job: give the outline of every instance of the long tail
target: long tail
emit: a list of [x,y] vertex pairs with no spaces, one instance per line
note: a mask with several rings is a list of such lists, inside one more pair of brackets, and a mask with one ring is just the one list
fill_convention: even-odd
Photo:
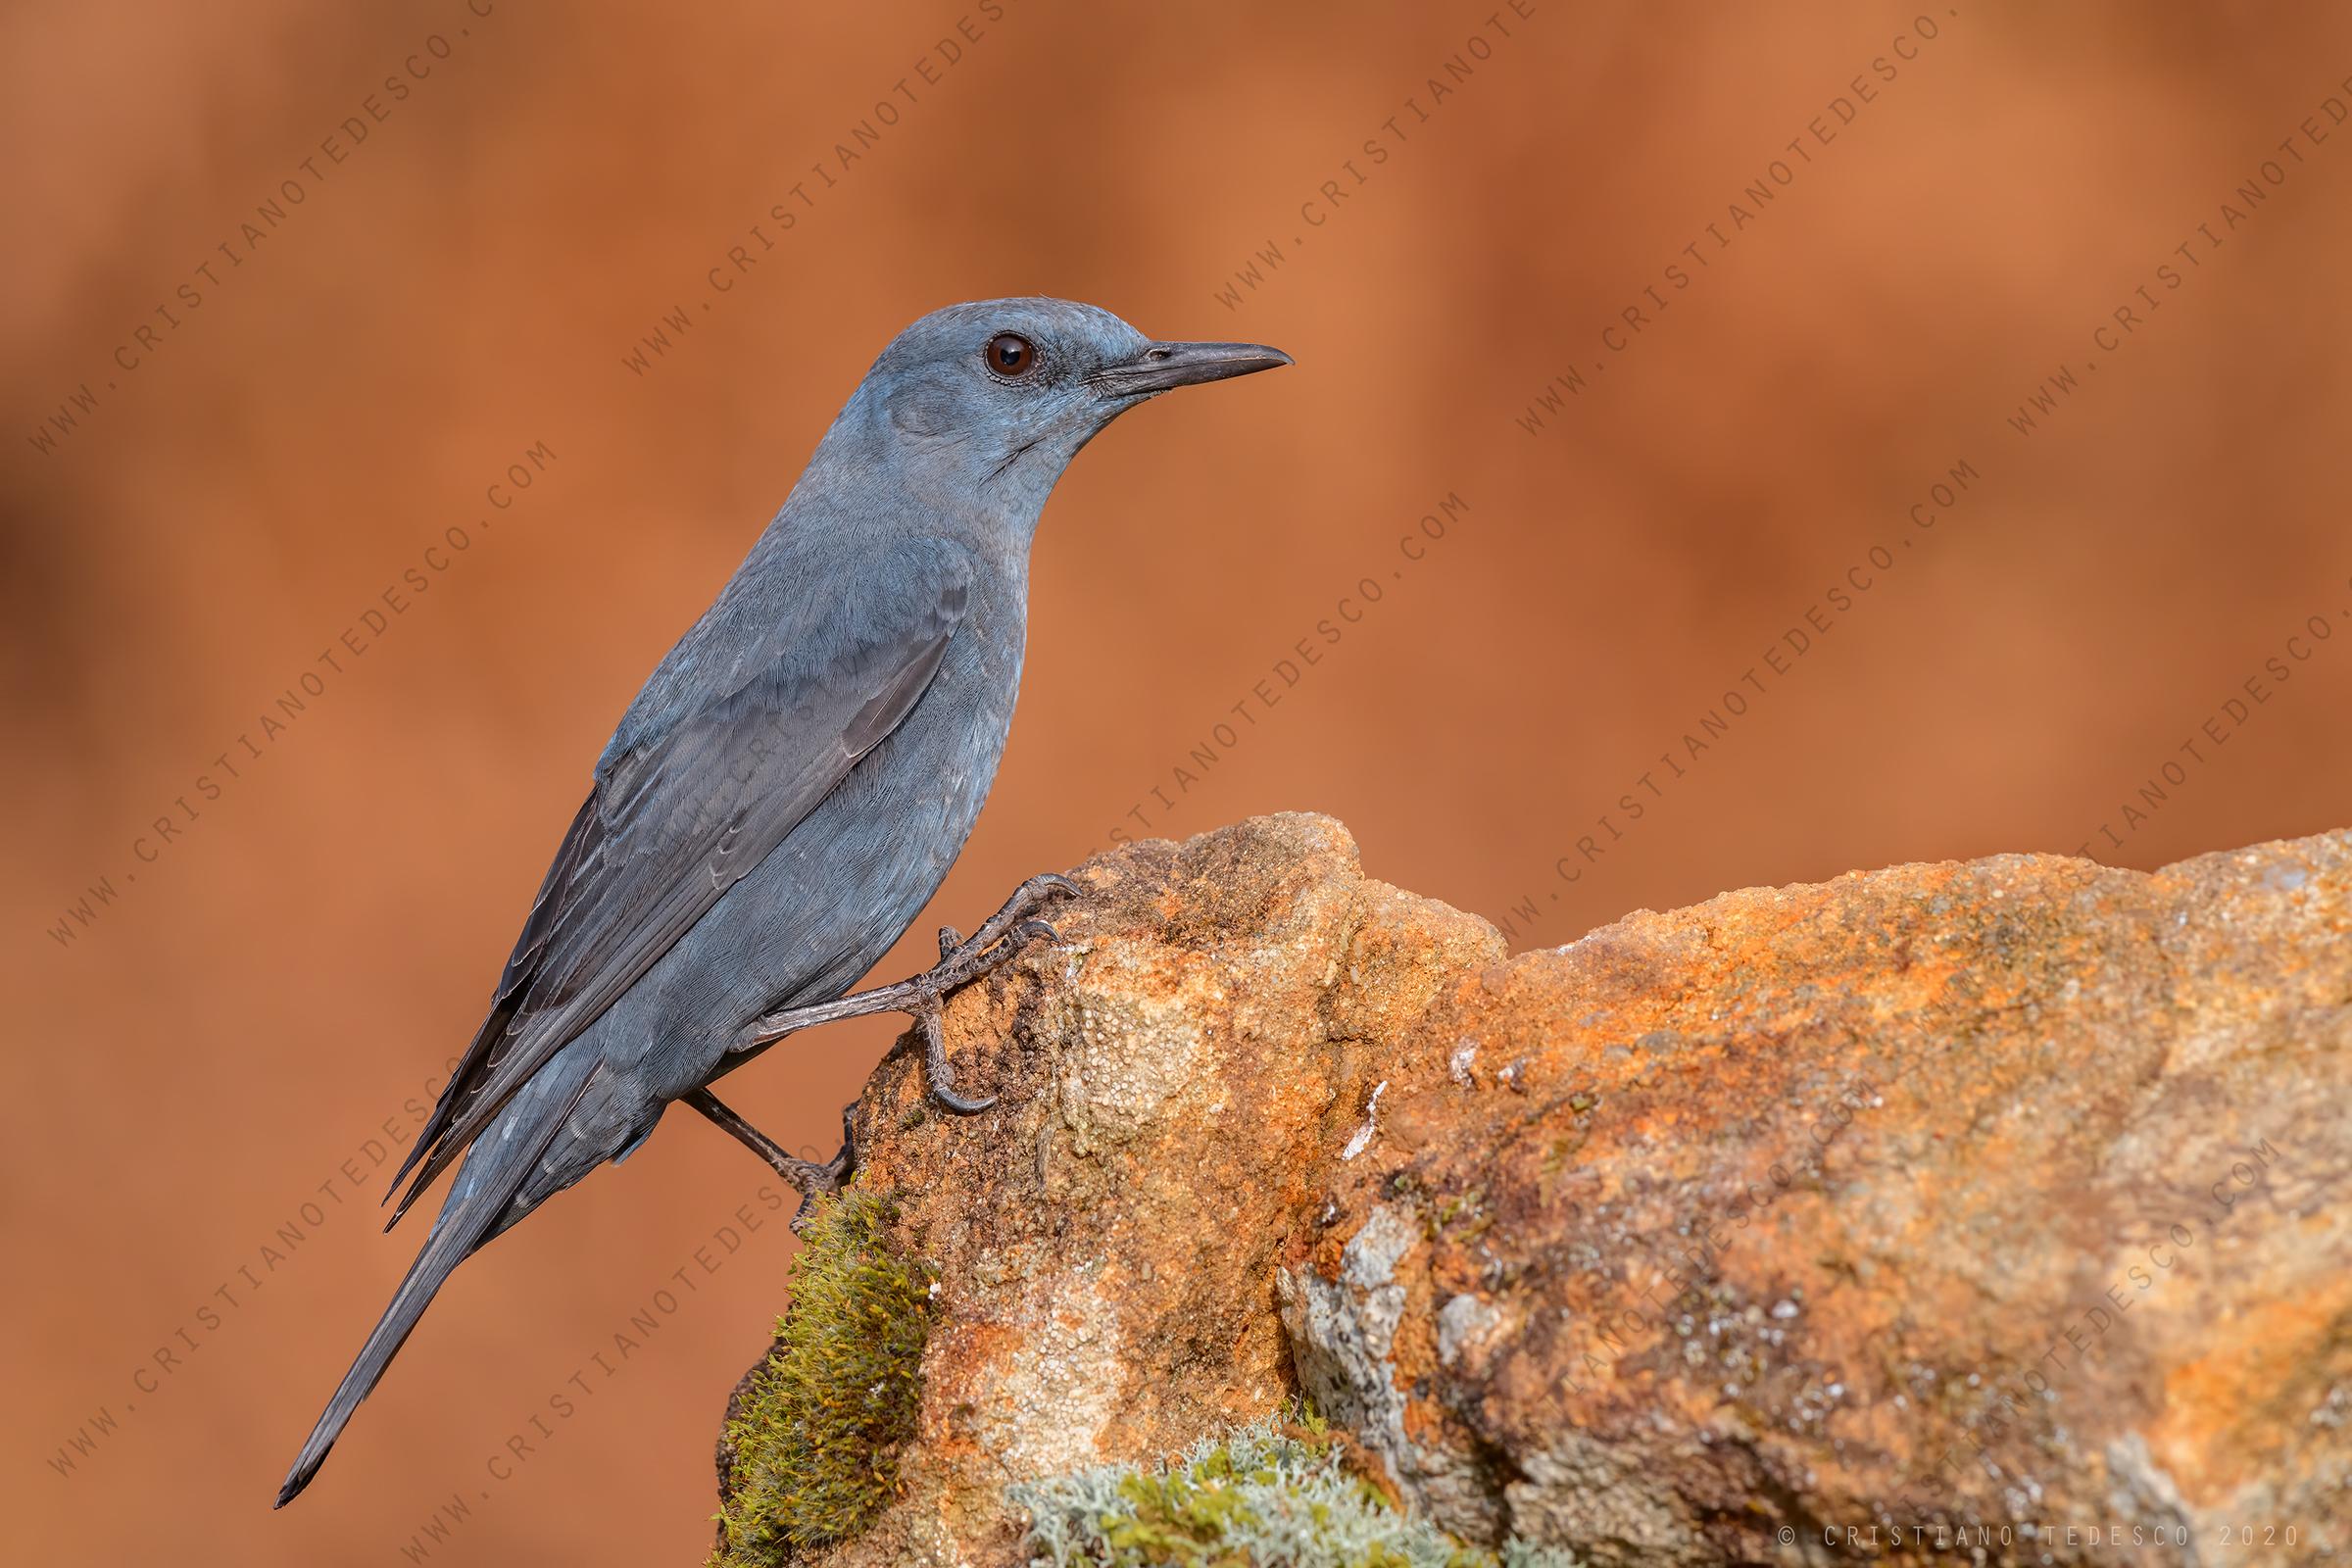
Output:
[[[476,1146],[426,1240],[394,1296],[327,1403],[277,1493],[272,1508],[281,1508],[306,1489],[361,1402],[368,1396],[452,1271],[501,1227],[499,1222],[557,1133],[563,1129],[596,1075],[592,1069],[537,1131],[539,1136],[508,1141],[494,1138]],[[480,1170],[485,1152],[495,1148],[500,1156],[494,1169]]]
[[[273,1507],[283,1507],[307,1487],[356,1409],[374,1387],[449,1275],[480,1240],[475,1226],[444,1223],[430,1235],[375,1327],[334,1392],[275,1496]],[[471,1219],[471,1215],[451,1214],[448,1220]]]

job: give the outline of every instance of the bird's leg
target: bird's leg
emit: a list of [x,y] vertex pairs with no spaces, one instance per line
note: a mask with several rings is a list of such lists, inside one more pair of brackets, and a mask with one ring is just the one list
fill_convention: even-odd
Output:
[[697,1089],[682,1097],[687,1103],[761,1157],[803,1198],[792,1223],[797,1233],[818,1194],[838,1191],[855,1170],[855,1137],[852,1122],[854,1103],[843,1108],[843,1146],[831,1161],[822,1164],[793,1156],[706,1089]]
[[954,1093],[942,1032],[942,1003],[951,992],[1008,960],[1031,938],[1058,939],[1054,930],[1043,921],[1021,922],[990,948],[964,942],[955,956],[923,974],[826,1003],[783,1009],[757,1020],[731,1049],[731,1054],[759,1050],[804,1028],[878,1012],[899,1011],[913,1016],[926,1032],[926,1074],[933,1094],[948,1109],[969,1114],[992,1106],[995,1097],[974,1102]]
[[795,1032],[819,1024],[886,1011],[902,1011],[915,1018],[925,1035],[927,1080],[933,1095],[949,1109],[969,1114],[994,1104],[994,1098],[974,1101],[956,1095],[946,1055],[940,1009],[948,994],[1010,959],[1029,938],[1059,939],[1050,924],[1024,917],[1050,897],[1081,891],[1069,878],[1050,873],[1028,879],[969,939],[957,939],[952,927],[941,931],[942,960],[932,969],[909,979],[857,993],[830,1002],[781,1009],[758,1019],[730,1049],[731,1055],[761,1049]]

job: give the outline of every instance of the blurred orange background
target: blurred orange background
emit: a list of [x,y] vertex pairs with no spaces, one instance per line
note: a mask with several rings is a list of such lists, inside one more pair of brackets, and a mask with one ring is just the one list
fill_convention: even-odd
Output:
[[[2231,19],[2199,6],[1354,7],[640,7],[440,0],[413,7],[16,8],[0,21],[17,280],[0,301],[12,858],[0,957],[15,1019],[5,1144],[7,1512],[19,1561],[685,1563],[706,1549],[719,1408],[782,1301],[791,1243],[747,1153],[688,1116],[462,1269],[304,1499],[273,1517],[275,1481],[418,1240],[375,1234],[376,1146],[406,1144],[438,1068],[467,1036],[599,747],[640,681],[731,571],[876,351],[915,315],[957,299],[1041,291],[1102,303],[1155,335],[1270,341],[1298,368],[1152,405],[1088,449],[1049,508],[1037,550],[1027,689],[992,805],[933,911],[884,967],[921,967],[938,920],[970,925],[1021,878],[1109,843],[1305,807],[1343,818],[1374,874],[1510,923],[1519,945],[1561,943],[1627,910],[1905,860],[2080,848],[2132,866],[2352,824],[2352,536],[2348,538],[2352,12],[2310,3]],[[764,1057],[728,1096],[783,1143],[821,1146],[896,1021],[868,1019]]]

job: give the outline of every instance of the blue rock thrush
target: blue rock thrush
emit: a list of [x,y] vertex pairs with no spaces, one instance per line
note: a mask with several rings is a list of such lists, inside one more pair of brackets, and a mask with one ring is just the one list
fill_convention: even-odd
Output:
[[590,793],[561,843],[480,1027],[394,1183],[418,1170],[393,1220],[446,1168],[464,1159],[421,1250],[304,1445],[276,1497],[279,1507],[301,1492],[455,1266],[552,1196],[645,1141],[669,1102],[681,1099],[759,1152],[806,1195],[846,1177],[851,1148],[826,1166],[793,1158],[711,1097],[706,1085],[796,1029],[880,1010],[909,1012],[925,1032],[930,1090],[948,1108],[970,1113],[992,1102],[956,1094],[939,1026],[940,999],[1049,928],[1027,917],[1070,883],[1035,877],[966,942],[943,930],[939,966],[903,983],[845,996],[931,900],[972,829],[1006,743],[1024,649],[1029,551],[1043,505],[1075,453],[1125,410],[1165,391],[1291,364],[1281,352],[1250,344],[1152,342],[1107,311],[1050,298],[960,304],[921,318],[885,349],[824,437],[800,481],[714,603],[654,671],[599,758]]

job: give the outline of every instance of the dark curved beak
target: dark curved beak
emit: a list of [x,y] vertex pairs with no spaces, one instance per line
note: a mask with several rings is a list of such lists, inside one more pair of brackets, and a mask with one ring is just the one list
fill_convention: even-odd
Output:
[[1181,387],[1238,377],[1293,364],[1291,357],[1276,349],[1258,344],[1204,342],[1152,343],[1131,361],[1103,368],[1095,378],[1103,389],[1117,396],[1148,397]]

